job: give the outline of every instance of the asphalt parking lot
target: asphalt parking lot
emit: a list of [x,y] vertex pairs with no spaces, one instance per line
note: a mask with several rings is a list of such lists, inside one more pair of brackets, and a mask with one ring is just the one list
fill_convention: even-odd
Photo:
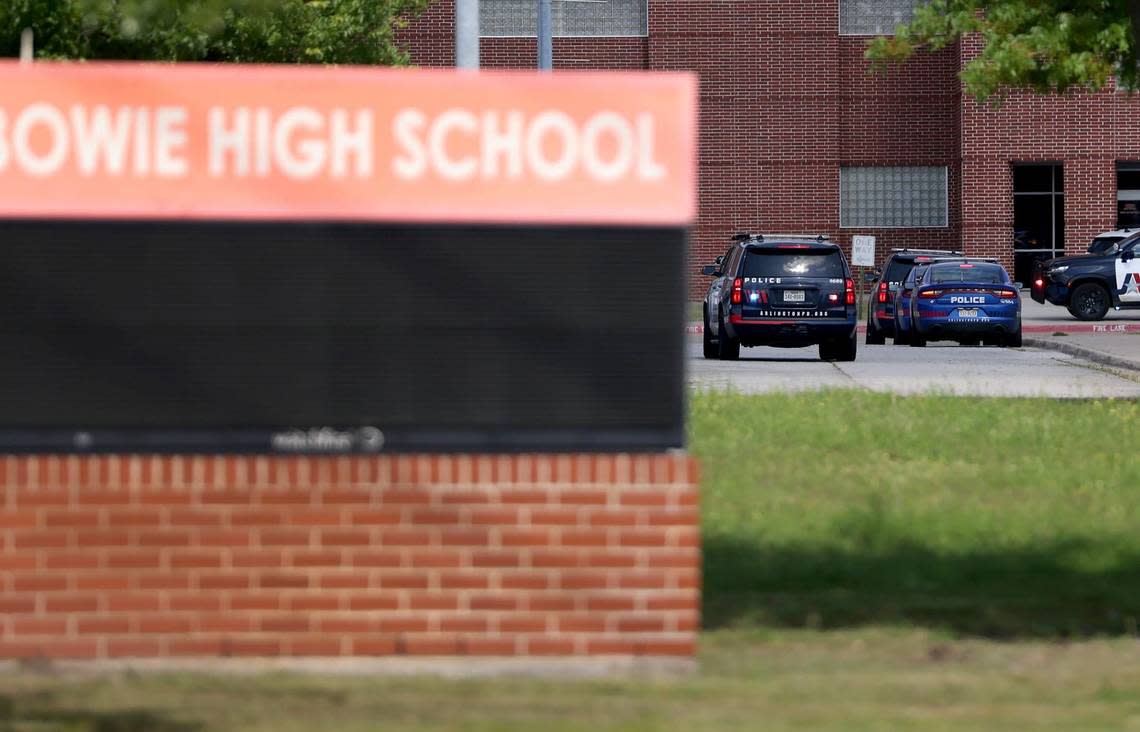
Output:
[[816,347],[798,349],[742,348],[739,362],[706,360],[702,357],[700,336],[688,336],[688,382],[696,388],[730,388],[747,393],[781,390],[803,390],[834,387],[855,387],[900,393],[938,392],[962,395],[1073,397],[1140,397],[1140,374],[1111,370],[1063,353],[1027,348],[966,347],[937,343],[922,349],[891,345],[869,346],[860,341],[857,361],[846,363],[820,362]]

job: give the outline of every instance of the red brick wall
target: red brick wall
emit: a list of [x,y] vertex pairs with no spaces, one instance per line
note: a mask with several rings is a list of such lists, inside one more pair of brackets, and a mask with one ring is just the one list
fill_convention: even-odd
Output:
[[691,656],[699,620],[699,535],[695,464],[685,456],[574,456],[331,458],[5,458],[0,461],[0,659],[146,657],[622,654]]
[[[949,246],[957,243],[959,172],[958,160],[959,88],[955,78],[959,58],[954,48],[914,62],[881,77],[869,78],[862,54],[865,39],[838,36],[838,0],[650,0],[649,38],[555,38],[556,68],[691,70],[701,77],[700,214],[693,232],[690,297],[699,297],[706,283],[698,269],[724,250],[732,233],[740,230],[826,233],[847,245],[852,233],[876,233],[881,253],[893,246]],[[951,227],[944,229],[841,231],[839,227],[838,182],[840,164],[947,165],[951,172]],[[402,35],[418,65],[452,65],[453,3],[440,0]],[[535,60],[535,39],[483,38],[480,55],[486,67],[533,67]]]
[[[1044,96],[1014,93],[998,110],[963,95],[957,76],[963,62],[977,52],[976,40],[932,54],[922,53],[904,65],[874,76],[862,56],[866,38],[838,36],[838,0],[651,0],[648,39],[556,39],[555,63],[558,67],[693,70],[701,77],[700,214],[692,236],[691,298],[702,295],[706,280],[696,272],[727,246],[727,237],[738,230],[824,232],[846,245],[854,233],[876,234],[880,256],[894,246],[964,247],[968,252],[1000,257],[1012,267],[1012,162],[1063,161],[1066,181],[1066,242],[1070,251],[1082,251],[1094,234],[1115,226],[1115,161],[1140,161],[1140,99],[1112,92]],[[946,165],[949,170],[950,224],[948,228],[839,230],[838,167],[848,165]],[[451,1],[440,0],[404,36],[419,64],[450,65],[452,57]],[[485,65],[528,67],[534,64],[534,39],[483,39]]]
[[949,226],[945,228],[864,229],[841,232],[840,240],[849,244],[851,234],[874,234],[878,253],[882,259],[891,248],[913,247],[932,248],[954,248],[960,244],[960,180],[959,149],[961,91],[956,77],[960,57],[956,48],[918,56],[907,63],[872,74],[869,62],[864,59],[866,38],[844,37],[840,39],[840,162],[844,165],[908,166],[944,166],[948,168],[949,188]]
[[[961,155],[964,173],[962,238],[967,249],[1001,257],[1012,264],[1011,247],[1013,227],[1012,163],[1057,162],[1064,164],[1065,194],[1065,242],[1068,253],[1082,253],[1096,234],[1116,227],[1116,161],[1140,161],[1140,101],[1134,96],[1109,90],[1102,92],[1074,91],[1065,95],[1042,95],[1023,92],[1012,93],[999,107],[979,103],[969,96],[963,98]],[[962,64],[979,52],[978,39],[970,39],[962,48]]]

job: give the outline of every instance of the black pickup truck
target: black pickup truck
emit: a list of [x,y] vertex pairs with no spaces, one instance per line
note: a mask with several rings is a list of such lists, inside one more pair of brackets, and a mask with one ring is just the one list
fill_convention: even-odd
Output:
[[1057,258],[1038,263],[1031,284],[1031,298],[1040,303],[1049,302],[1055,305],[1065,306],[1075,318],[1085,321],[1101,320],[1110,308],[1123,309],[1140,309],[1140,235],[1123,240],[1104,252]]

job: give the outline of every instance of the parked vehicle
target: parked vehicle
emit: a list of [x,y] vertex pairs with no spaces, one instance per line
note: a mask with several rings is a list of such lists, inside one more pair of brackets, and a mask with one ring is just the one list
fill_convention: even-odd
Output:
[[1022,345],[1021,305],[1019,294],[1020,284],[1013,282],[1004,267],[995,262],[969,259],[963,261],[933,263],[917,276],[910,297],[910,346],[923,348],[928,341],[951,340],[964,345],[984,344],[1017,347]]
[[1102,320],[1110,308],[1123,309],[1140,309],[1140,230],[1131,237],[1119,241],[1104,252],[1056,258],[1040,264],[1035,272],[1030,291],[1033,300],[1066,307],[1075,318],[1084,321]]
[[714,264],[703,268],[703,273],[714,278],[706,294],[703,305],[705,358],[737,359],[741,347],[770,346],[794,348],[817,345],[822,360],[854,361],[857,353],[856,327],[857,315],[854,284],[850,268],[840,248],[822,236],[814,238],[779,235],[740,234],[735,237],[733,246]]
[[914,288],[918,279],[925,271],[927,264],[916,264],[907,274],[895,298],[894,309],[894,328],[893,341],[894,345],[908,345],[911,337],[911,301]]
[[1131,228],[1125,228],[1101,233],[1095,237],[1088,247],[1086,251],[1091,254],[1109,254],[1119,249],[1122,242],[1135,238],[1140,237],[1140,229]]
[[869,345],[885,343],[886,337],[895,337],[895,301],[907,276],[916,264],[928,264],[934,261],[963,256],[961,252],[945,250],[913,249],[893,249],[881,268],[866,278],[871,287],[865,342]]

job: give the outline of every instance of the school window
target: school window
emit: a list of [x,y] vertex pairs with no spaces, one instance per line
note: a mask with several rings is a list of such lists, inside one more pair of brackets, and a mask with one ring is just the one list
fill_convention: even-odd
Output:
[[899,228],[948,227],[948,172],[946,166],[912,166],[878,167],[845,166],[840,168],[840,225],[844,228]]
[[912,18],[914,9],[925,0],[840,0],[840,35],[892,35],[898,25],[908,23]]
[[[552,0],[553,36],[601,37],[608,36],[648,36],[648,0]],[[537,35],[537,0],[480,0],[480,35],[484,37],[532,37]]]

